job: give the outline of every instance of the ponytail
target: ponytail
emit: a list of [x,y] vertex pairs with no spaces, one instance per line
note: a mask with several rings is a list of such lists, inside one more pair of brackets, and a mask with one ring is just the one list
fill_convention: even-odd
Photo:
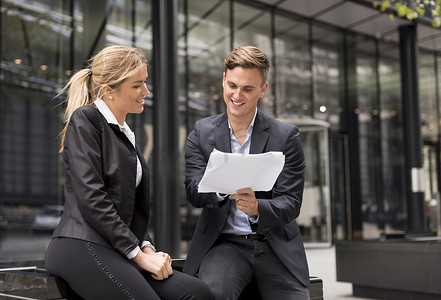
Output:
[[89,69],[82,69],[73,75],[66,85],[62,90],[57,96],[61,95],[63,93],[68,89],[68,95],[66,99],[67,104],[66,109],[64,115],[64,127],[60,133],[61,137],[61,144],[59,152],[63,152],[64,148],[64,144],[67,128],[69,124],[70,119],[73,113],[77,108],[88,105],[92,104],[94,100],[90,89],[91,85],[91,81],[92,71]]

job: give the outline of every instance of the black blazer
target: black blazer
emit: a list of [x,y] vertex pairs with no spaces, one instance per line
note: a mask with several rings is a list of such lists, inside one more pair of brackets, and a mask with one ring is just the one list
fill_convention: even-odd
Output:
[[[149,216],[149,172],[144,158],[133,146],[129,140],[117,125],[109,124],[103,116],[94,105],[89,105],[77,109],[72,115],[66,133],[63,156],[65,171],[65,209],[60,222],[54,232],[53,237],[67,237],[85,240],[115,249],[125,256],[144,240],[152,241],[147,231]],[[136,182],[137,153],[142,165],[143,177],[137,189]]]
[[[305,252],[298,225],[296,219],[299,215],[303,196],[305,163],[303,149],[300,141],[298,128],[291,124],[283,123],[263,114],[259,109],[254,124],[249,154],[255,154],[273,151],[282,151],[285,156],[285,165],[272,190],[268,192],[255,192],[259,206],[259,221],[256,231],[265,235],[270,245],[282,262],[301,283],[309,285],[309,274]],[[184,268],[184,272],[192,275],[196,274],[203,258],[214,243],[219,235],[228,217],[230,209],[230,199],[219,202],[215,193],[198,193],[198,185],[204,173],[210,154],[214,148],[224,152],[231,152],[230,135],[226,113],[197,121],[193,130],[188,136],[185,148],[186,174],[185,186],[188,200],[196,207],[203,207],[190,246]]]

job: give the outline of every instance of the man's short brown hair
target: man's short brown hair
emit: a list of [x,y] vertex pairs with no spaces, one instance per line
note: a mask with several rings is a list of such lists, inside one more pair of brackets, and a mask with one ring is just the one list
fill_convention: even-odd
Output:
[[230,53],[224,62],[225,64],[225,75],[228,70],[232,70],[236,67],[240,67],[246,69],[251,69],[258,68],[261,74],[262,84],[263,85],[267,82],[269,71],[270,65],[269,60],[266,54],[256,47],[252,46],[245,46],[236,48],[232,51]]

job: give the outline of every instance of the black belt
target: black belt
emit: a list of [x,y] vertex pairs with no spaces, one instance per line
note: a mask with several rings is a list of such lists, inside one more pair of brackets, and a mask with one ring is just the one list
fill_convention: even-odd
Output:
[[220,235],[227,238],[230,237],[239,237],[250,240],[261,241],[266,241],[267,239],[265,235],[263,234],[256,234],[240,235],[228,234],[224,233]]

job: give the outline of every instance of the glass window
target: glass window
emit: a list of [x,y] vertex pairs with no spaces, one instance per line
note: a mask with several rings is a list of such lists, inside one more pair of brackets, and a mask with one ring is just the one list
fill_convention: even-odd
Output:
[[[39,0],[41,1],[3,1],[1,13],[1,52],[0,151],[0,226],[2,243],[0,245],[0,261],[42,259],[45,248],[55,224],[39,217],[48,206],[61,207],[63,201],[60,191],[59,145],[58,134],[61,129],[61,112],[60,99],[53,100],[67,77],[65,72],[70,66],[70,53],[69,48],[71,36],[70,26],[71,22],[69,1]],[[40,235],[33,235],[32,230],[44,232]],[[24,244],[17,247],[17,240]],[[59,218],[58,212],[52,217]]]
[[222,93],[222,83],[223,61],[230,48],[229,7],[229,2],[214,0],[202,1],[191,0],[187,2],[187,13],[184,30],[179,36],[179,58],[181,63],[184,67],[180,73],[181,85],[182,89],[181,94],[186,101],[186,108],[188,111],[188,125],[191,129],[195,121],[205,116],[221,113],[224,109],[224,105]]
[[312,36],[313,40],[312,49],[312,69],[314,81],[313,86],[313,91],[315,104],[313,114],[314,118],[328,121],[331,125],[331,129],[342,130],[341,117],[344,112],[342,85],[343,80],[342,63],[342,35],[340,31],[315,24],[312,28]]
[[[184,183],[185,168],[183,155],[185,142],[187,135],[193,128],[196,121],[204,117],[221,113],[225,111],[222,86],[222,76],[224,69],[224,60],[230,49],[231,42],[230,19],[230,5],[228,1],[211,0],[205,1],[190,0],[180,1],[179,14],[178,57],[179,63],[179,110],[182,117],[179,132],[179,150],[182,156],[181,161],[180,182]],[[181,198],[183,204],[181,208],[182,240],[190,241],[201,209],[193,208],[186,199],[184,187],[182,183]],[[182,253],[186,253],[186,249],[182,249]]]
[[301,230],[302,238],[306,244],[313,246],[329,246],[332,240],[331,236],[330,209],[329,157],[328,129],[321,126],[310,126],[300,126],[301,137],[304,150],[307,169],[305,175],[305,182],[301,212],[297,220],[297,222]]
[[346,185],[348,181],[347,167],[348,146],[347,135],[336,133],[331,131],[329,139],[329,167],[331,207],[332,217],[332,232],[333,240],[343,240],[347,238],[349,229],[347,219],[348,203],[347,205],[348,198]]
[[399,53],[399,45],[395,44],[381,43],[379,46],[379,65],[378,70],[379,76],[381,108],[380,109],[381,133],[381,150],[383,182],[383,198],[385,230],[386,234],[405,230],[406,223],[405,198],[406,200],[405,181],[405,165],[403,119],[401,92],[401,79]]
[[436,70],[435,66],[437,57],[432,53],[427,53],[420,50],[418,60],[419,96],[420,105],[421,127],[422,136],[424,145],[422,150],[423,160],[423,167],[425,171],[425,192],[424,194],[427,229],[435,233],[439,227],[439,209],[440,211],[439,200],[438,183],[439,157],[437,160],[437,153],[439,153],[439,139],[438,135],[439,129],[439,98],[437,94]]
[[358,118],[358,132],[360,175],[361,210],[363,214],[362,233],[364,239],[377,238],[380,236],[380,230],[383,226],[382,205],[380,201],[381,173],[381,151],[379,140],[380,135],[379,118],[379,100],[377,96],[377,73],[376,49],[375,40],[359,36],[357,37],[356,62],[356,77],[355,81],[356,87],[357,106],[354,112]]
[[437,77],[436,75],[437,80],[436,85],[437,83],[437,93],[436,98],[438,102],[438,117],[439,115],[438,122],[438,130],[440,130],[441,126],[441,103],[440,105],[441,97],[441,55],[438,54],[436,57],[437,73]]
[[436,142],[438,138],[438,118],[437,109],[436,84],[435,67],[435,58],[434,54],[424,52],[420,50],[418,58],[418,67],[419,89],[420,112],[421,120],[421,127],[423,140],[427,141]]
[[301,21],[295,19],[282,16],[275,16],[275,37],[274,41],[275,51],[275,59],[277,112],[279,116],[289,115],[308,116],[312,116],[311,73],[311,60],[309,40],[309,23],[303,20]]

